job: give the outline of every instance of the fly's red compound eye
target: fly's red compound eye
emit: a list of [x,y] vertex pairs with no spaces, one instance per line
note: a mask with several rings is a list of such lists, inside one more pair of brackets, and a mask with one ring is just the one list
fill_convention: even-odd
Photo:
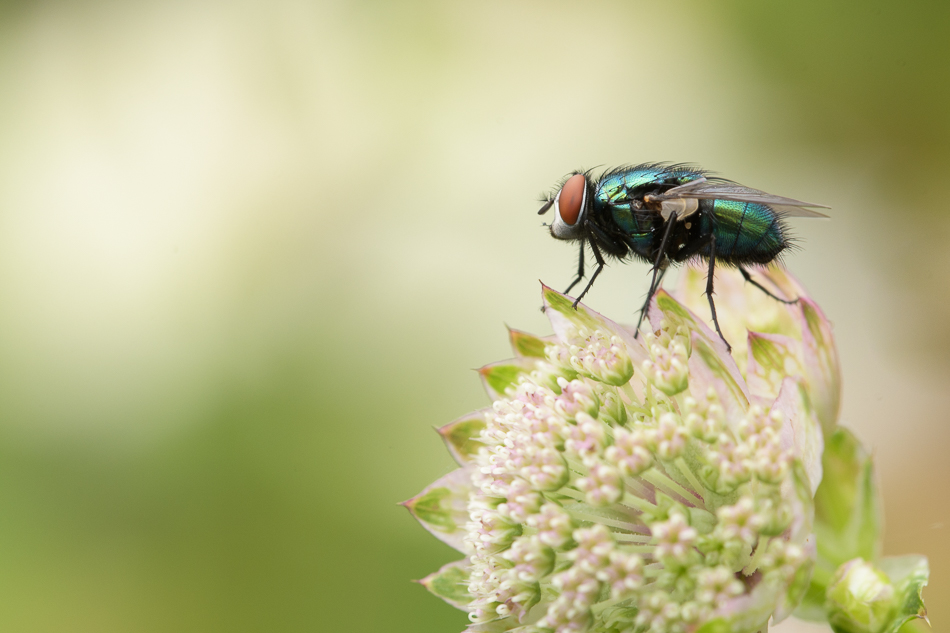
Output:
[[561,219],[564,223],[573,226],[578,221],[585,195],[586,187],[586,180],[583,174],[574,174],[562,187],[558,197],[558,212]]

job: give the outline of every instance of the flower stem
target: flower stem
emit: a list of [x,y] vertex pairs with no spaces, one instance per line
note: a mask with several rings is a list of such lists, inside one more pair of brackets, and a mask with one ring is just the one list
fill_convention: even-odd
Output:
[[701,497],[704,502],[708,494],[708,492],[689,467],[684,458],[680,457],[675,460],[675,465],[689,482],[696,494]]
[[668,476],[653,467],[641,474],[641,478],[667,493],[681,498],[681,501],[691,506],[697,505],[697,501],[703,501],[700,499],[696,499],[696,495],[692,494]]
[[643,512],[651,512],[655,510],[657,506],[642,498],[636,496],[626,491],[620,503],[624,505]]
[[[645,526],[604,517],[587,513],[568,507],[566,509],[571,516],[579,520],[594,523],[599,523],[611,527],[631,532],[644,533],[646,529]],[[650,537],[646,536],[619,534],[615,533],[615,537],[624,536],[626,540],[633,540],[634,536],[641,539],[646,539],[641,542],[649,542]]]

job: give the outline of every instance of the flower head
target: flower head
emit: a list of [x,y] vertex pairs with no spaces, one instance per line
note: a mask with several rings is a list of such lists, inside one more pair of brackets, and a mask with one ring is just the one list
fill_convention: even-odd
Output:
[[[714,620],[736,633],[754,632],[786,616],[801,601],[814,559],[813,495],[821,479],[822,425],[833,427],[837,414],[837,362],[826,321],[812,303],[770,305],[754,322],[756,329],[734,351],[747,350],[748,357],[738,364],[717,335],[683,304],[660,290],[649,308],[649,330],[639,335],[545,287],[543,297],[555,335],[544,339],[512,331],[517,359],[480,370],[494,400],[492,407],[440,430],[462,467],[405,504],[433,533],[462,551],[467,557],[437,577],[454,579],[454,590],[432,590],[468,612],[472,631],[573,632],[689,633]],[[719,283],[720,304],[740,303],[757,288]],[[777,271],[775,285],[793,283]]]

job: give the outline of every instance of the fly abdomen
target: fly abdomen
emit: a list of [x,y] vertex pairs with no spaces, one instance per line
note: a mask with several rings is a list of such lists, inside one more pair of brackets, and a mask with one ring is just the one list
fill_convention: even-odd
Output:
[[770,207],[756,203],[725,200],[714,200],[712,206],[712,214],[715,219],[713,230],[716,237],[717,257],[726,262],[735,264],[752,263],[766,263],[771,261],[788,246],[785,228],[779,215]]

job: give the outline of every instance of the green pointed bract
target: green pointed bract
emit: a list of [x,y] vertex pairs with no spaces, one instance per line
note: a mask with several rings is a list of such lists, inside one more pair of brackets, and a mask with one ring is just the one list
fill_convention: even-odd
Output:
[[[747,355],[746,331],[798,337],[798,319],[786,305],[778,302],[750,284],[734,271],[720,268],[716,272],[715,298],[720,325],[727,339],[733,346],[733,354],[739,367],[743,368]],[[684,305],[701,317],[704,322],[711,325],[708,302],[705,295],[706,271],[704,267],[691,266],[682,272],[677,294]],[[751,267],[750,271],[754,279],[778,295],[793,299],[802,295],[797,286],[777,267]]]
[[[664,318],[669,324],[682,325],[703,338],[712,349],[714,353],[724,358],[731,358],[722,339],[701,319],[686,306],[678,301],[661,288],[656,294],[649,313],[651,326],[658,327]],[[737,367],[734,375],[738,377],[739,373]]]
[[927,584],[929,569],[925,558],[916,555],[882,559],[878,567],[860,558],[846,562],[839,568],[827,590],[826,605],[829,615],[829,622],[836,633],[897,633],[906,622],[918,618],[927,618],[920,591]]
[[720,396],[722,406],[726,408],[728,414],[734,414],[748,407],[750,395],[747,386],[731,356],[727,352],[722,339],[686,307],[662,289],[656,293],[649,315],[652,328],[659,328],[664,320],[671,325],[685,326],[691,333],[691,351],[689,362],[689,374],[692,381],[696,383],[691,390],[696,393],[703,393],[708,386],[714,388]]
[[793,526],[790,530],[792,538],[804,542],[809,541],[807,546],[811,547],[811,537],[814,533],[815,513],[814,504],[809,482],[804,465],[800,459],[794,462],[791,469],[792,473],[791,483],[795,488],[795,496],[800,506],[793,521]]
[[634,338],[627,329],[582,304],[578,304],[577,309],[572,308],[573,304],[570,298],[542,285],[543,290],[542,295],[545,307],[545,313],[548,317],[554,331],[556,338],[562,342],[567,342],[571,337],[572,331],[577,328],[604,331],[622,340],[634,363],[639,363],[647,358],[647,354],[643,347],[642,343]]
[[548,343],[545,339],[513,328],[509,328],[509,335],[510,343],[514,353],[519,357],[541,358],[545,358],[545,348]]
[[[746,371],[750,389],[754,395],[775,395],[762,392],[770,385],[776,389],[778,385],[764,369],[778,367],[778,360],[797,360],[800,367],[785,373],[805,376],[810,401],[826,435],[832,431],[837,421],[840,404],[840,369],[831,326],[817,305],[809,299],[800,284],[781,268],[770,266],[750,268],[753,278],[778,296],[800,300],[793,304],[783,304],[770,297],[735,274],[724,270],[718,270],[716,276],[716,292],[719,320],[727,339],[733,344],[733,354],[740,369]],[[707,320],[708,306],[704,294],[705,270],[693,266],[684,271],[680,284],[680,291],[684,305]],[[747,332],[754,333],[752,338],[747,338]],[[760,367],[751,366],[754,360]]]
[[479,440],[479,435],[486,425],[486,415],[489,410],[479,410],[456,420],[438,429],[438,432],[445,442],[451,454],[459,465],[464,466],[470,463],[473,455],[485,444]]
[[[560,337],[564,336],[562,320],[557,318],[557,314],[561,316],[568,322],[576,326],[596,329],[602,325],[602,319],[595,313],[591,311],[583,304],[579,304],[574,308],[572,299],[542,284],[542,296],[546,313],[555,329],[555,334]],[[548,312],[553,310],[553,314]]]
[[795,573],[793,580],[790,582],[787,590],[780,600],[775,612],[774,616],[776,622],[782,621],[793,614],[801,603],[807,592],[810,586],[810,582],[813,575],[815,566],[814,561],[810,559],[806,564],[801,566]]
[[786,422],[781,431],[783,447],[793,447],[801,461],[809,484],[810,496],[814,496],[822,479],[822,457],[824,445],[821,427],[811,409],[805,389],[800,379],[786,377],[781,384],[780,392],[771,408],[782,413]]
[[467,588],[470,573],[467,559],[450,563],[444,566],[439,570],[418,581],[429,591],[459,609],[465,610],[471,598]]
[[484,386],[490,397],[494,400],[504,396],[509,389],[517,385],[518,381],[522,376],[531,372],[537,367],[537,359],[525,357],[486,365],[478,370]]
[[791,337],[775,334],[764,334],[756,332],[748,332],[749,355],[746,375],[750,390],[753,394],[772,399],[778,395],[784,378],[789,375],[804,376],[801,358],[801,344]]
[[465,527],[469,518],[467,505],[472,491],[471,471],[465,468],[459,468],[436,481],[416,496],[402,503],[419,522],[436,537],[460,552],[467,553],[469,548],[464,541],[466,534]]
[[793,300],[807,295],[802,285],[783,268],[777,265],[767,265],[769,266],[755,267],[754,272],[766,280],[766,285],[771,284],[776,289],[779,296],[789,300]]
[[707,339],[698,332],[694,331],[692,342],[693,353],[689,359],[690,374],[695,390],[701,394],[705,388],[712,388],[717,392],[720,402],[730,420],[737,420],[749,405],[749,394],[745,383],[739,376],[734,364],[727,361],[710,345]]
[[803,296],[799,303],[801,307],[802,347],[805,375],[808,382],[816,412],[826,435],[831,433],[837,423],[840,406],[840,366],[831,326],[818,306]]
[[725,629],[717,628],[712,629],[717,633],[720,631],[732,633],[757,633],[767,628],[767,624],[775,609],[776,602],[781,600],[781,595],[784,591],[784,586],[780,583],[763,578],[753,589],[749,595],[737,600],[726,608],[719,610],[725,613],[723,620],[730,627]]

